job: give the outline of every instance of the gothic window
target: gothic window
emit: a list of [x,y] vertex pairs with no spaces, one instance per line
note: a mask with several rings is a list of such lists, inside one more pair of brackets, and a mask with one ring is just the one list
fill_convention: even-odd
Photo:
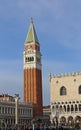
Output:
[[60,95],[66,95],[66,89],[63,85],[60,89]]
[[79,94],[81,94],[81,86],[80,84],[78,91]]

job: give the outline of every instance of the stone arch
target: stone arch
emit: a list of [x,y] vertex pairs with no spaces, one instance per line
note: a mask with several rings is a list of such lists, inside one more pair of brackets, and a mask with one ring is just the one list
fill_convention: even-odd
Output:
[[60,119],[60,123],[63,124],[67,123],[66,122],[66,119],[63,115]]
[[30,57],[30,61],[32,61],[32,57]]
[[74,107],[72,103],[71,107],[71,111],[74,111]]
[[73,124],[74,122],[74,120],[72,116],[69,116],[68,118],[68,122],[69,124]]
[[75,122],[81,122],[81,117],[80,116],[76,116],[75,118]]
[[78,111],[78,108],[76,103],[75,106],[75,111]]
[[55,115],[53,118],[53,125],[56,126],[58,121],[57,122],[57,117]]
[[29,62],[30,61],[30,57],[29,56],[27,61]]
[[63,106],[65,113],[66,111],[66,105]]
[[67,112],[71,111],[70,110],[70,106],[68,104],[67,106]]
[[63,109],[62,105],[60,105],[59,108],[60,113],[62,113],[62,109]]
[[31,57],[31,60],[34,61],[34,57]]
[[81,111],[81,104],[79,104],[79,111]]
[[55,108],[53,105],[52,108],[53,113]]

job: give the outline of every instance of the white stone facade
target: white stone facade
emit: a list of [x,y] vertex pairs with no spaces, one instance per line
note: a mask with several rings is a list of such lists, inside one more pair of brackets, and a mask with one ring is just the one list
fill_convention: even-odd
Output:
[[65,123],[75,123],[77,121],[81,121],[81,72],[79,72],[77,73],[68,74],[52,75],[50,73],[50,97],[51,113],[51,117],[50,115],[51,121],[52,123],[57,121],[55,120],[58,119],[58,122]]
[[[0,101],[0,124],[2,121],[5,125],[6,123],[6,127],[11,126],[15,126],[15,113],[16,107],[15,106],[15,102],[5,101]],[[18,105],[18,125],[22,125],[23,123],[26,124],[30,122],[33,117],[33,105],[28,103],[19,102]]]

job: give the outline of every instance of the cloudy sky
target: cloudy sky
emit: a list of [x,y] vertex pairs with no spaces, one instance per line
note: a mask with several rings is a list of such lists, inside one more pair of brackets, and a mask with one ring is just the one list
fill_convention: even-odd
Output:
[[42,61],[43,91],[43,101],[44,105],[46,105],[50,104],[50,91],[49,74],[69,73],[74,72],[81,71],[81,0],[0,0],[0,94],[5,93],[9,93],[7,94],[13,95],[16,93],[20,93],[21,100],[23,100],[23,56],[24,44],[27,33],[29,28],[30,22],[30,17],[33,17],[33,19],[38,38],[40,42],[41,48],[42,57]]

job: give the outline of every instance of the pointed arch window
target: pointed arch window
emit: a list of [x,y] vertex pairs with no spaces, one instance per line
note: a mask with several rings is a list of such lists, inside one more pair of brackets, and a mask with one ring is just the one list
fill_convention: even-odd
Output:
[[63,96],[61,95],[66,95],[67,91],[66,93],[66,89],[63,85],[60,89],[60,95]]
[[78,91],[79,94],[81,94],[81,86],[80,84]]

